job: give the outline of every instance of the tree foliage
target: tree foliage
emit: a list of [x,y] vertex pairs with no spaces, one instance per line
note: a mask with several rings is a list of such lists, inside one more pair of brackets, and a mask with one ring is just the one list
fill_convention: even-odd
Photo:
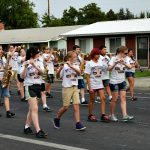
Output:
[[0,19],[5,25],[6,29],[17,29],[26,28],[37,27],[38,25],[38,17],[37,13],[33,12],[33,10],[34,4],[29,2],[29,0],[0,0]]

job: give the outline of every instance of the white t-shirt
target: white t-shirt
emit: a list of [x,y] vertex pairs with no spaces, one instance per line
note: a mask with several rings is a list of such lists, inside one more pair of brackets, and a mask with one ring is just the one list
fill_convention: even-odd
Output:
[[[75,63],[79,66],[80,69],[81,63],[83,61],[81,57],[82,56],[77,55],[77,59]],[[78,78],[79,79],[83,79],[83,76],[79,75]]]
[[[71,86],[75,85],[77,86],[78,84],[78,80],[77,73],[66,64],[64,64],[64,66],[60,73],[60,77],[63,79],[62,84],[63,87],[73,87]],[[79,66],[75,64],[73,66],[74,68],[79,69]]]
[[[104,64],[108,67],[108,66],[110,59],[107,55],[103,56],[101,54],[99,59],[101,59]],[[102,74],[102,80],[110,79],[109,78],[109,71],[107,70],[105,71],[103,71]]]
[[[126,59],[130,64],[131,66],[134,65],[135,65],[136,61],[135,63],[135,59],[134,61],[131,57],[127,56]],[[125,72],[126,71],[127,72],[131,72],[135,73],[135,67],[130,68],[132,69],[126,68]]]
[[[124,65],[120,63],[119,63],[115,65],[111,72],[110,81],[111,84],[115,84],[122,83],[124,80],[125,82],[125,69],[126,69],[125,65]],[[112,66],[120,59],[116,56],[115,56],[113,57],[112,57],[109,63],[110,66]],[[124,60],[127,65],[129,65],[129,63],[126,59],[125,57]]]
[[18,70],[17,74],[20,74],[23,66],[23,62],[25,61],[25,57],[20,56],[19,55],[17,59],[18,65]]
[[[27,71],[26,76],[24,80],[24,85],[27,86],[35,84],[39,84],[43,83],[42,76],[38,74],[38,70],[33,66],[30,64],[29,64],[27,68]],[[42,62],[38,59],[35,60],[35,61],[38,67],[44,71],[44,66]],[[25,67],[22,67],[22,71],[24,68]]]
[[6,58],[4,57],[3,56],[0,60],[0,80],[2,80],[4,73],[4,69],[6,62]]
[[[18,69],[18,64],[17,59],[19,55],[18,52],[14,52],[14,53],[11,58],[10,57],[9,64],[12,66],[12,70],[17,71]],[[8,54],[10,53],[9,51]]]
[[50,57],[49,61],[45,63],[48,65],[48,71],[49,69],[48,74],[54,74],[54,65],[53,60],[54,62],[54,56],[51,54],[45,54],[44,52],[43,56],[44,60],[45,58],[49,58]]
[[90,75],[90,80],[91,88],[94,89],[98,89],[103,88],[102,77],[102,73],[104,68],[103,67],[102,61],[101,60],[96,63],[92,60],[88,62],[87,63],[85,68],[85,72],[83,72]]

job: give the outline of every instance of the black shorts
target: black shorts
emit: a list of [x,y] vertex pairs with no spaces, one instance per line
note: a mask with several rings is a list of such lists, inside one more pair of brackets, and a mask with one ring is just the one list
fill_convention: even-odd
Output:
[[106,79],[102,80],[103,84],[104,87],[109,86],[109,79]]
[[48,83],[54,83],[54,75],[52,74],[48,74]]
[[110,86],[111,91],[113,92],[122,91],[126,91],[126,82],[124,80],[122,83],[114,84],[109,84]]
[[23,81],[24,83],[24,78],[23,80],[20,76],[20,74],[17,74],[17,77],[18,81],[22,83]]
[[26,100],[30,99],[31,98],[38,97],[36,98],[41,98],[41,85],[39,84],[34,84],[30,86],[25,86],[25,94]]
[[41,86],[41,92],[44,92],[45,90],[45,83],[42,83]]

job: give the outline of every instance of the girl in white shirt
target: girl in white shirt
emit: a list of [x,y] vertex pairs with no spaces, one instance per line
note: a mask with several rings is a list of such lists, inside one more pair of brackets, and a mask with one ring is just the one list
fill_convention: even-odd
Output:
[[18,66],[17,79],[18,77],[19,84],[20,88],[19,86],[20,91],[21,101],[25,101],[24,92],[24,78],[23,80],[20,76],[23,65],[23,61],[24,62],[26,58],[25,59],[26,54],[25,50],[22,48],[21,50],[20,48],[18,59],[17,57]]
[[104,92],[104,87],[102,81],[102,72],[107,69],[103,63],[102,60],[99,59],[100,55],[100,50],[98,49],[94,49],[91,51],[90,58],[91,56],[91,61],[90,61],[86,64],[85,71],[86,74],[88,87],[90,98],[88,107],[89,109],[88,121],[96,122],[97,120],[96,116],[93,114],[94,102],[95,98],[95,94],[97,91],[99,98],[100,96],[101,102],[101,121],[106,122],[110,121],[109,120],[109,117],[105,114],[106,100]]
[[26,57],[26,62],[24,63],[24,67],[20,77],[24,79],[25,89],[25,96],[27,101],[28,99],[29,109],[27,116],[26,123],[24,129],[24,133],[27,134],[31,134],[32,132],[31,128],[30,128],[32,121],[36,131],[36,137],[39,138],[44,138],[48,135],[40,128],[39,124],[38,113],[38,99],[36,99],[41,97],[41,89],[42,75],[44,71],[44,67],[42,62],[38,61],[39,53],[40,52],[38,48],[36,47],[32,47],[27,50]]
[[80,70],[78,65],[73,63],[75,62],[77,58],[77,54],[75,52],[71,51],[67,53],[67,57],[68,61],[62,66],[58,72],[58,75],[60,72],[60,76],[63,80],[62,82],[63,90],[62,88],[63,105],[58,111],[56,117],[57,118],[54,118],[52,122],[53,122],[54,128],[59,129],[60,127],[60,119],[62,116],[68,109],[69,108],[71,99],[72,99],[74,111],[74,114],[76,122],[75,129],[80,131],[81,130],[85,130],[86,127],[82,125],[82,123],[80,121],[80,111],[79,106],[80,102],[79,97],[79,91],[77,85],[78,87],[78,77],[76,76],[80,75]]
[[132,67],[133,68],[128,69],[127,67],[125,74],[129,84],[129,88],[131,97],[132,102],[133,101],[137,100],[137,97],[134,97],[134,79],[135,69],[136,67],[140,68],[139,64],[138,63],[134,58],[134,54],[132,49],[129,49],[127,55],[127,59]]
[[126,54],[128,50],[127,47],[123,46],[121,46],[121,47],[117,49],[117,55],[111,58],[111,59],[109,63],[109,70],[111,71],[110,84],[110,88],[112,92],[112,99],[110,105],[110,120],[115,122],[118,121],[117,117],[115,116],[115,112],[116,104],[118,99],[119,93],[120,95],[121,102],[121,106],[122,116],[123,116],[122,120],[126,122],[127,121],[131,120],[135,117],[127,115],[126,98],[126,90],[125,73],[125,69],[127,68],[131,68],[130,64],[129,63],[126,59]]

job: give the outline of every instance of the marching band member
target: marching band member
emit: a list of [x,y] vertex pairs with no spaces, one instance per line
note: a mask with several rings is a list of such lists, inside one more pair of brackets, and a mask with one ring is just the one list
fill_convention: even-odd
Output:
[[[103,71],[102,74],[102,81],[107,93],[109,97],[108,98],[110,102],[112,98],[112,96],[111,91],[109,85],[109,71],[107,70],[105,71]],[[106,54],[106,46],[102,45],[99,47],[100,53],[100,58],[103,62],[104,63],[108,66],[108,64],[110,60],[110,59]]]
[[134,54],[132,49],[130,49],[129,48],[128,53],[125,54],[127,55],[126,58],[129,62],[132,67],[132,68],[129,69],[129,68],[126,69],[125,74],[129,84],[129,88],[132,102],[133,101],[136,101],[137,99],[137,97],[134,97],[134,78],[135,70],[136,66],[138,68],[140,68],[140,66],[136,60],[134,58]]
[[118,121],[117,117],[115,116],[115,112],[116,104],[118,99],[119,93],[120,95],[121,102],[121,106],[122,116],[123,116],[122,120],[126,122],[135,118],[133,116],[129,116],[127,112],[126,101],[126,90],[125,73],[125,68],[131,68],[130,64],[126,58],[126,54],[128,50],[127,47],[123,46],[122,46],[117,49],[117,51],[116,56],[113,56],[110,61],[109,64],[109,70],[111,71],[110,84],[110,88],[112,92],[112,99],[110,105],[110,120],[115,122]]
[[5,70],[6,63],[6,59],[7,58],[3,57],[3,50],[1,45],[0,47],[0,94],[3,99],[4,97],[4,101],[6,112],[6,117],[9,118],[13,118],[15,115],[15,113],[11,112],[10,109],[10,103],[9,96],[10,98],[9,88],[8,86],[4,87],[3,88],[2,81],[4,76],[4,72],[8,70]]
[[48,74],[47,67],[45,67],[45,65],[42,54],[41,54],[37,60],[41,62],[44,66],[45,71],[44,72],[42,76],[41,85],[41,98],[43,106],[43,110],[46,112],[51,112],[54,110],[50,108],[47,104],[47,100],[46,93],[45,84],[49,78],[48,79]]
[[56,115],[56,118],[53,119],[53,124],[54,128],[59,129],[60,127],[60,119],[62,116],[68,109],[69,108],[71,99],[72,99],[74,111],[74,115],[76,123],[76,130],[85,130],[86,127],[81,124],[80,119],[80,112],[79,105],[80,103],[78,86],[78,80],[77,76],[80,75],[80,70],[78,65],[76,64],[75,63],[77,56],[77,54],[75,52],[71,51],[69,51],[66,58],[69,60],[59,69],[58,74],[60,73],[60,77],[61,77],[63,81],[62,82],[63,90],[62,88],[63,105],[58,111]]
[[46,90],[47,94],[46,92],[47,97],[52,98],[53,98],[52,94],[51,93],[51,84],[54,83],[54,66],[53,62],[54,60],[54,56],[53,56],[51,51],[49,47],[45,47],[47,48],[44,48],[43,59],[44,57],[44,64],[45,62],[48,67],[48,82],[46,84]]
[[27,101],[25,100],[24,91],[24,78],[23,80],[20,76],[23,65],[24,60],[25,62],[26,56],[25,58],[26,54],[26,53],[24,49],[22,47],[19,52],[19,55],[17,60],[18,64],[18,68],[17,77],[19,82],[20,88],[19,86],[20,91],[21,101]]
[[[78,78],[78,89],[80,90],[81,98],[81,105],[88,105],[88,103],[85,99],[85,85],[84,80],[82,75],[79,75]],[[76,62],[80,68],[80,65],[81,67],[83,62],[84,64],[84,59],[82,59],[80,55],[81,53],[81,49],[78,45],[74,45],[73,48],[74,51],[75,49],[77,56]],[[82,74],[84,74],[84,70],[82,68],[81,73]]]
[[100,103],[101,109],[101,113],[100,111],[101,117],[101,121],[105,122],[109,122],[109,118],[105,113],[106,104],[106,100],[104,92],[104,87],[102,81],[102,71],[107,70],[104,63],[99,59],[100,55],[100,53],[99,49],[92,49],[91,53],[90,54],[91,60],[86,64],[85,71],[87,78],[88,89],[90,98],[89,103],[89,110],[88,121],[95,122],[97,122],[98,121],[96,117],[93,113],[94,106],[95,94],[96,93],[97,93],[101,100],[101,105]]
[[9,45],[9,47],[8,56],[10,60],[9,61],[10,66],[11,64],[12,69],[12,73],[11,80],[13,80],[13,78],[16,82],[18,92],[18,96],[20,93],[20,88],[19,90],[20,85],[19,87],[19,82],[17,78],[18,64],[17,59],[19,55],[20,54],[16,51],[16,47],[12,46],[14,45]]
[[24,133],[26,134],[30,134],[33,132],[31,128],[31,122],[32,124],[32,121],[36,131],[36,137],[39,138],[46,138],[47,134],[41,129],[39,125],[38,108],[38,98],[42,97],[41,96],[41,85],[42,75],[44,71],[44,67],[42,62],[38,61],[39,55],[40,50],[36,47],[30,47],[26,54],[26,62],[24,62],[24,66],[20,77],[24,79],[25,89],[25,97],[27,101],[28,99],[29,109],[27,116],[26,123],[24,127]]

